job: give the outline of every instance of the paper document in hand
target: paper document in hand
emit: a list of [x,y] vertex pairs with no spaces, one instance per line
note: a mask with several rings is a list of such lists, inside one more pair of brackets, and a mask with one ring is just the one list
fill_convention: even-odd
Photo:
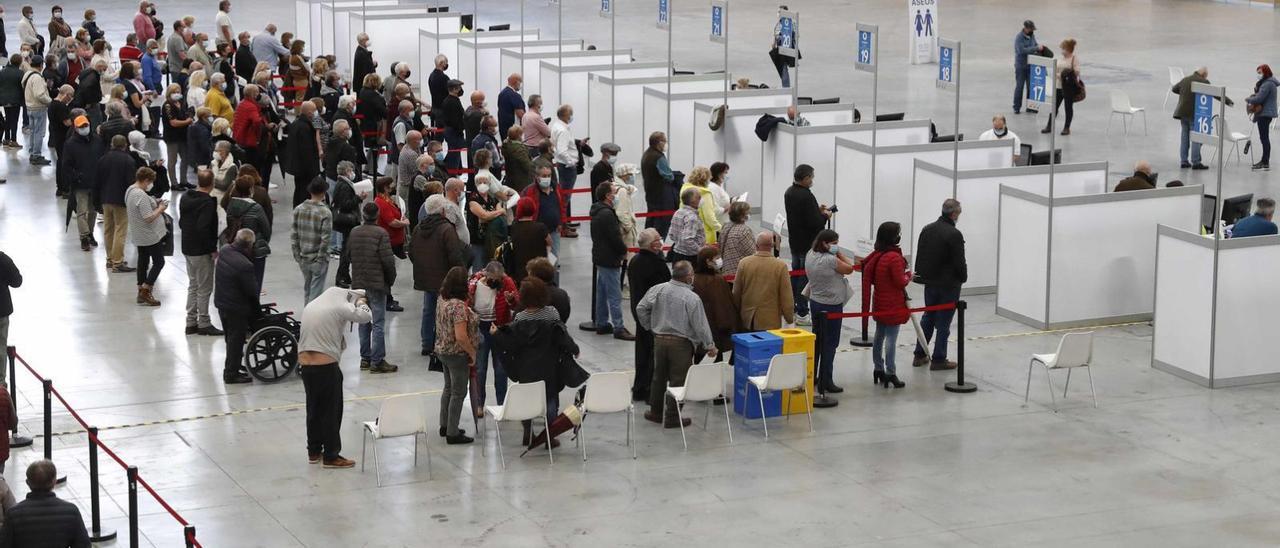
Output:
[[373,181],[369,179],[364,179],[353,184],[353,189],[357,195],[364,193],[368,193],[371,197],[374,193],[373,188]]
[[779,213],[775,216],[774,225],[773,227],[775,232],[780,232],[783,228],[786,222],[786,217],[781,213]]
[[513,194],[511,198],[507,202],[507,209],[515,209],[521,197],[519,194]]
[[855,244],[855,256],[859,258],[864,258],[870,255],[874,250],[874,241],[866,238],[857,238]]
[[749,192],[744,192],[744,193],[732,199],[731,202],[746,202],[749,194]]

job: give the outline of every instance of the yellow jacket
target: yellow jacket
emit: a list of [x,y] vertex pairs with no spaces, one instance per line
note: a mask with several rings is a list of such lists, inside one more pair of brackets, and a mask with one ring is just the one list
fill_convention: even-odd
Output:
[[229,122],[233,122],[234,110],[229,101],[221,90],[215,87],[211,87],[206,96],[205,102],[205,106],[211,110],[213,116],[225,119]]
[[686,183],[681,187],[679,195],[683,195],[686,189],[693,188],[698,189],[701,198],[698,212],[704,228],[706,244],[717,244],[717,236],[721,228],[721,224],[716,215],[717,210],[712,192],[709,187],[702,187],[688,183]]

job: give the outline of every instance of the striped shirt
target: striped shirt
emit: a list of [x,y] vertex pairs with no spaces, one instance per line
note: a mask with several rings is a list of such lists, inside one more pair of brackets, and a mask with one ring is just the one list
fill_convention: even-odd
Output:
[[558,322],[560,321],[560,317],[556,309],[550,306],[546,306],[533,310],[523,310],[515,314],[514,321],[533,320],[548,320]]
[[153,245],[161,241],[167,234],[167,228],[162,215],[149,222],[145,219],[158,207],[157,200],[135,185],[131,185],[126,192],[125,199],[127,211],[127,220],[132,242],[139,247]]
[[308,263],[328,260],[328,251],[332,229],[332,215],[328,206],[322,203],[308,199],[294,209],[292,222],[291,241],[293,256],[298,263]]

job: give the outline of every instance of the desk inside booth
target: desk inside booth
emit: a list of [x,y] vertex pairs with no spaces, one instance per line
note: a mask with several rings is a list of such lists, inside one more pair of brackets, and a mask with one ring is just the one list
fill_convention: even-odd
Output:
[[803,393],[777,392],[766,394],[763,399],[764,417],[806,413],[812,404],[814,389],[815,357],[815,334],[799,329],[779,329],[767,331],[744,333],[733,335],[734,351],[733,406],[736,413],[748,419],[761,419],[761,401],[758,392],[753,389],[748,392],[748,378],[766,375],[772,358],[777,355],[802,352],[806,354],[806,384],[811,401],[806,402]]

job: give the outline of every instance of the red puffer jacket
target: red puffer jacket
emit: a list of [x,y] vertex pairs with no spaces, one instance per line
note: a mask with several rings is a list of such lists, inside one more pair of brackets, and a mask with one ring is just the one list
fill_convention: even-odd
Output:
[[891,325],[902,325],[910,319],[907,311],[905,289],[910,280],[906,262],[899,247],[895,246],[889,250],[872,252],[861,264],[863,272],[862,281],[864,295],[874,286],[871,310],[875,313],[894,311],[900,311],[882,315],[876,315],[872,318],[878,322]]

